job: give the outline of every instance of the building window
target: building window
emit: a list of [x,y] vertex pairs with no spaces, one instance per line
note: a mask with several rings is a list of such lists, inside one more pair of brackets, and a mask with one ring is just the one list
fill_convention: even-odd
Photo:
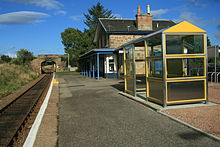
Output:
[[110,72],[114,72],[114,59],[109,59],[109,70]]

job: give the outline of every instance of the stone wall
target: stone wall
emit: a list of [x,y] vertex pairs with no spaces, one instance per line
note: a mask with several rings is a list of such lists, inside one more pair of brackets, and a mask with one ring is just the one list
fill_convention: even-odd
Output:
[[65,63],[61,61],[61,55],[38,55],[37,58],[32,61],[31,64],[34,69],[41,71],[41,63],[47,60],[48,60],[48,57],[52,62],[53,60],[56,64],[56,70],[57,72],[61,72],[64,71],[64,67],[65,69],[64,65]]
[[117,48],[126,43],[132,40],[139,38],[143,36],[146,36],[144,35],[125,35],[121,34],[117,35],[113,34],[111,35],[109,35],[109,48]]

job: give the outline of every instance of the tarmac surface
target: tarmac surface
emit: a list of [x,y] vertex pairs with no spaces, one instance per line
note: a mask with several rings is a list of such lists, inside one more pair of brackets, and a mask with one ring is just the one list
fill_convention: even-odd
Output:
[[170,119],[169,118],[158,113],[143,105],[118,94],[120,88],[122,90],[122,84],[117,80],[96,80],[80,76],[81,75],[60,75],[56,77],[59,81],[60,93],[59,107],[58,146],[63,147],[72,146],[76,147],[95,146],[105,147],[106,146],[127,146],[125,147],[134,146],[142,146],[146,147],[151,146],[166,146],[164,147],[192,146],[219,147],[220,143],[196,131]]

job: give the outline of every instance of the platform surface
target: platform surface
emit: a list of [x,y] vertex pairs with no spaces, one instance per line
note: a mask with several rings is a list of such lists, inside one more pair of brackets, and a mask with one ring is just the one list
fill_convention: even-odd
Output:
[[206,136],[201,134],[196,131],[166,117],[147,107],[130,99],[127,98],[117,93],[123,88],[121,83],[116,80],[97,80],[83,77],[79,75],[64,75],[56,77],[59,82],[60,91],[59,114],[59,124],[58,128],[59,136],[58,146],[62,147],[71,146],[112,146],[169,146],[211,146],[213,147],[220,146],[220,143]]

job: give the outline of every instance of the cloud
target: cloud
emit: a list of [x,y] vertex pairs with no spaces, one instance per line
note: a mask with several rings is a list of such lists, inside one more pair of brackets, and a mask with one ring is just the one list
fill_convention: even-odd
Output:
[[59,10],[55,12],[55,15],[66,15],[67,12],[63,10]]
[[162,16],[160,15],[164,14],[168,12],[168,9],[157,9],[159,10],[155,10],[151,11],[151,14],[155,17],[157,17],[155,18]]
[[202,22],[201,18],[196,15],[195,13],[188,11],[185,11],[181,12],[181,13],[178,19],[174,19],[175,22],[185,21],[184,20],[189,22],[195,25],[198,25],[203,26],[204,24],[204,22]]
[[210,24],[220,24],[220,19],[213,18],[209,20],[205,23]]
[[121,18],[123,17],[119,14],[113,14],[113,16],[115,16],[117,18]]
[[205,7],[207,2],[203,0],[186,0],[187,6],[197,7],[202,8],[200,7]]
[[220,0],[185,0],[186,2],[186,6],[188,7],[192,7],[203,8],[209,5],[212,5],[216,3],[220,2]]
[[31,5],[40,7],[48,9],[58,9],[62,6],[63,6],[61,3],[56,0],[0,0],[1,1],[7,1],[19,3],[27,5]]
[[220,41],[220,32],[215,32],[217,33],[214,33],[215,38],[219,41]]
[[217,25],[220,24],[220,19],[213,18],[211,19],[205,20],[200,17],[198,17],[195,13],[188,11],[184,11],[182,12],[181,12],[179,17],[178,19],[174,19],[175,22],[179,22],[184,20],[188,21],[193,24],[196,25],[198,25],[204,27],[204,26],[212,24],[216,25],[217,23]]
[[1,48],[0,51],[2,55],[7,55],[11,57],[16,57],[16,53],[18,49],[15,47],[15,46],[11,45],[5,48]]
[[76,15],[68,17],[74,21],[79,21],[83,19],[83,15]]
[[3,55],[7,55],[12,58],[16,58],[17,56],[17,54],[15,53],[8,53],[10,52],[6,53]]
[[[219,40],[220,42],[220,32],[215,32],[217,33],[214,33],[215,38]],[[217,27],[218,31],[220,31],[220,23]]]
[[43,21],[39,18],[50,16],[47,14],[38,12],[26,11],[17,11],[19,12],[14,12],[3,14],[0,15],[0,24],[26,24],[42,22]]

